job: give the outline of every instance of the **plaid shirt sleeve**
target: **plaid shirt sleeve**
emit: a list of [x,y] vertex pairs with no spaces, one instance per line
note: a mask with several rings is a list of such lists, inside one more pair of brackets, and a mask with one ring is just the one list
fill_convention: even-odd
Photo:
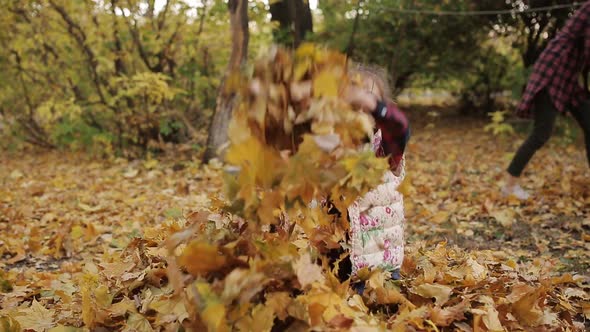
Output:
[[389,162],[391,169],[395,170],[401,161],[408,141],[410,132],[408,119],[395,103],[390,102],[388,103],[379,103],[376,109],[373,113],[376,123],[377,129],[381,130],[382,140],[378,152],[378,156],[389,156]]
[[576,12],[548,45],[538,58],[531,74],[517,111],[518,115],[529,117],[532,113],[531,111],[535,97],[539,91],[546,89],[550,96],[555,107],[559,112],[564,113],[570,107],[578,107],[583,100],[587,98],[587,94],[578,81],[579,76],[590,63],[590,1],[586,1]]

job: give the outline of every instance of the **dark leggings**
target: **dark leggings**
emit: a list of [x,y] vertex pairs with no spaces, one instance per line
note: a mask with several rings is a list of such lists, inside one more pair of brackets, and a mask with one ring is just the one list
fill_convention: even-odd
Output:
[[[549,95],[546,90],[542,90],[535,98],[533,113],[534,115],[534,124],[533,131],[522,145],[521,145],[508,168],[508,173],[518,178],[536,151],[542,147],[550,138],[556,119],[559,113],[554,106]],[[570,112],[582,129],[585,139],[586,154],[588,159],[588,163],[590,167],[590,99],[582,103],[579,107],[571,110]]]

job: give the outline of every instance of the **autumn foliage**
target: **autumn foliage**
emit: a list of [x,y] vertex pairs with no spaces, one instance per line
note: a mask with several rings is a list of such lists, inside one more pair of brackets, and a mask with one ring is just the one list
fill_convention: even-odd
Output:
[[[259,331],[294,329],[341,330],[367,328],[401,331],[412,330],[436,330],[448,327],[455,330],[501,331],[505,329],[573,327],[572,312],[560,304],[559,288],[564,285],[583,281],[570,275],[559,277],[529,276],[513,259],[490,252],[469,253],[440,243],[433,248],[412,246],[402,269],[403,281],[389,281],[381,271],[360,270],[358,278],[367,282],[367,290],[361,295],[354,293],[349,286],[350,280],[340,282],[326,255],[327,250],[343,246],[349,222],[328,215],[321,207],[308,207],[309,202],[316,198],[330,197],[341,211],[366,190],[377,183],[387,165],[370,152],[359,148],[371,132],[371,118],[353,109],[341,99],[342,87],[355,79],[347,76],[347,61],[342,55],[304,44],[293,54],[275,48],[255,65],[253,79],[262,84],[262,94],[253,94],[248,89],[249,79],[239,80],[243,98],[230,125],[231,143],[226,155],[229,168],[225,180],[226,194],[212,214],[201,212],[189,216],[191,226],[167,240],[169,279],[175,286],[175,294],[191,307],[195,316],[189,320],[196,329]],[[306,105],[290,100],[288,87],[291,82],[310,79],[313,83],[313,98]]]
[[[231,142],[226,153],[227,167],[215,162],[197,169],[193,164],[165,167],[152,160],[132,164],[119,160],[108,166],[92,163],[69,162],[66,176],[58,160],[52,159],[46,163],[57,166],[48,173],[37,169],[38,160],[28,159],[19,164],[37,170],[31,174],[14,170],[1,177],[6,187],[0,187],[0,231],[7,272],[0,273],[0,331],[50,331],[107,330],[142,331],[262,331],[353,330],[432,331],[581,330],[590,310],[586,277],[569,274],[558,275],[540,260],[523,261],[503,251],[462,249],[442,241],[408,243],[401,281],[387,280],[381,271],[360,271],[359,278],[368,284],[364,294],[356,294],[348,281],[340,282],[325,253],[342,245],[348,226],[348,220],[327,215],[321,206],[309,206],[310,201],[330,196],[340,211],[379,181],[387,163],[362,147],[372,130],[372,118],[352,108],[341,99],[342,87],[356,78],[348,76],[346,57],[308,44],[293,53],[276,48],[256,63],[251,76],[233,78],[242,95],[230,127]],[[430,165],[409,157],[408,168],[422,171],[425,177],[402,186],[407,204],[419,205],[433,196],[448,197],[440,188],[441,176],[427,178]],[[442,202],[432,211],[413,209],[408,224],[427,218],[429,230],[451,218]],[[288,85],[300,80],[313,80],[313,97],[306,105],[291,100]],[[495,211],[494,203],[474,197],[466,209],[484,210],[502,224],[513,223],[515,216]],[[164,209],[160,203],[171,197],[185,210]],[[264,94],[253,94],[248,87],[255,78],[262,84]],[[415,155],[426,152],[426,145],[444,144],[441,139],[431,139]],[[476,212],[457,212],[464,220],[473,221]],[[51,273],[48,262],[60,262],[59,273]],[[40,271],[35,270],[33,257],[43,257]],[[590,196],[579,188],[581,202],[590,202]],[[456,192],[454,198],[469,202],[462,192]],[[15,165],[15,161],[2,161],[2,165]],[[167,217],[158,220],[156,210]],[[458,226],[453,232],[468,232]],[[448,182],[467,181],[466,177]]]

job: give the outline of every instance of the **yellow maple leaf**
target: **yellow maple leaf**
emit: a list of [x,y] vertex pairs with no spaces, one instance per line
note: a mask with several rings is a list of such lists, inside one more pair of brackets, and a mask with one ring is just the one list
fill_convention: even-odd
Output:
[[365,189],[373,188],[380,183],[383,176],[389,167],[385,159],[376,157],[373,151],[366,151],[345,157],[340,162],[344,167],[347,173],[346,177],[341,180],[340,184],[355,190],[360,193]]
[[312,43],[306,42],[299,45],[295,52],[295,57],[298,58],[313,57],[316,51],[316,45]]
[[18,315],[14,317],[18,322],[22,329],[27,330],[44,331],[53,327],[56,325],[54,319],[55,314],[55,310],[47,309],[42,305],[34,298],[30,307],[21,311],[20,310]]
[[269,307],[262,304],[259,304],[253,308],[251,315],[245,316],[236,323],[236,327],[241,331],[271,331],[274,321],[274,314],[273,309]]
[[149,303],[149,307],[157,312],[163,316],[168,316],[168,320],[172,314],[178,322],[182,323],[185,319],[189,318],[189,314],[186,307],[182,297],[178,296],[163,296]]
[[305,58],[295,64],[294,70],[293,77],[295,81],[300,81],[309,70],[311,69],[312,65],[312,60],[309,58]]
[[229,331],[226,320],[226,309],[223,303],[219,300],[218,296],[214,293],[209,284],[202,282],[194,283],[200,299],[200,316],[204,324],[208,327],[209,331],[217,331],[221,332],[225,331]]
[[315,97],[337,97],[338,95],[340,77],[339,77],[332,71],[325,70],[315,75],[313,79],[313,93]]
[[122,330],[128,332],[142,331],[149,332],[154,331],[149,321],[142,315],[138,313],[131,313],[127,319],[125,328]]
[[266,295],[266,305],[271,308],[272,308],[274,312],[279,319],[284,320],[288,317],[287,309],[292,301],[289,293],[285,292],[274,292]]
[[282,172],[282,161],[279,154],[273,149],[263,145],[257,138],[251,137],[238,144],[232,145],[226,155],[226,159],[229,164],[239,167],[239,174],[237,178],[239,185],[236,198],[244,200],[246,207],[253,205],[257,200],[256,192],[258,188],[270,189]]

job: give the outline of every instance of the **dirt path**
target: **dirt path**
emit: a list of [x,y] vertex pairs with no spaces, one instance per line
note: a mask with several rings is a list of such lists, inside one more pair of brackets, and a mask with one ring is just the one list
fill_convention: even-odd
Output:
[[495,137],[482,130],[486,123],[452,117],[428,121],[428,115],[415,119],[414,133],[408,155],[408,167],[411,185],[408,190],[406,211],[408,218],[409,241],[427,240],[438,241],[446,240],[465,248],[504,250],[524,260],[542,257],[554,263],[558,270],[590,275],[590,171],[587,165],[581,140],[571,145],[565,145],[559,136],[553,137],[549,145],[536,154],[523,175],[523,186],[534,195],[529,202],[520,202],[502,197],[500,191],[505,169],[524,136]]

